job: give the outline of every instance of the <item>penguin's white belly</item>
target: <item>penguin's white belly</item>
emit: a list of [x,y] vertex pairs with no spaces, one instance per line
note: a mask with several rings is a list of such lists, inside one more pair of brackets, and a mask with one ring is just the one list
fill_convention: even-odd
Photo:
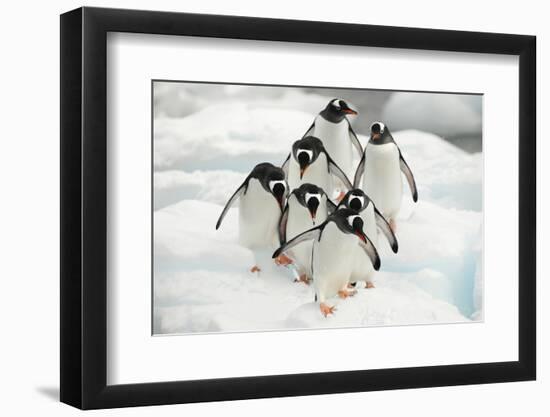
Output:
[[[355,254],[352,272],[350,276],[350,282],[365,281],[370,281],[374,275],[375,271],[369,258],[363,249],[359,245],[355,250]],[[369,204],[367,208],[360,213],[360,215],[364,223],[363,229],[368,238],[370,239],[374,246],[378,249],[378,234],[373,205]]]
[[321,241],[314,243],[313,258],[313,278],[315,289],[319,302],[323,302],[328,298],[335,296],[339,290],[345,289],[352,271],[355,252],[355,247],[358,243],[356,236],[342,233],[332,221],[325,228],[322,234]]
[[349,178],[353,177],[354,173],[354,169],[352,159],[352,144],[349,135],[349,128],[347,120],[345,119],[338,123],[333,123],[326,120],[322,117],[318,116],[315,121],[315,127],[312,135],[317,137],[322,141],[325,148],[330,156]]
[[328,162],[325,155],[321,154],[314,163],[309,166],[305,171],[301,180],[300,177],[300,166],[293,158],[289,165],[288,183],[291,191],[305,183],[310,183],[322,188],[330,197],[333,186],[331,175],[328,171]]
[[280,208],[275,198],[262,187],[259,181],[253,178],[249,182],[248,188],[245,194],[240,198],[239,211],[239,240],[240,244],[251,249],[270,248],[278,247],[277,230],[281,212]]
[[400,208],[402,199],[402,180],[399,159],[399,152],[397,146],[392,143],[381,145],[376,145],[368,144],[365,153],[365,169],[363,183],[363,189],[368,196],[372,199],[379,210],[386,218],[394,218],[397,214]]
[[[296,203],[290,209],[287,225],[286,236],[288,241],[304,231],[308,230],[317,225],[321,224],[326,218],[326,205],[322,203],[318,208],[315,224],[312,220],[308,210]],[[312,241],[307,241],[294,246],[290,251],[290,255],[297,263],[301,273],[306,273],[310,278],[312,274],[311,266],[313,243]]]

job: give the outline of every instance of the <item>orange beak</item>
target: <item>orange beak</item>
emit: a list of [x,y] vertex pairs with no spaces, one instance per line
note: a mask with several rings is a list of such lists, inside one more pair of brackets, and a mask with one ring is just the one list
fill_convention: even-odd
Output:
[[356,231],[355,233],[365,244],[366,242],[366,236],[362,233],[358,231]]
[[356,115],[358,114],[357,111],[356,111],[352,109],[345,109],[344,112],[346,114]]

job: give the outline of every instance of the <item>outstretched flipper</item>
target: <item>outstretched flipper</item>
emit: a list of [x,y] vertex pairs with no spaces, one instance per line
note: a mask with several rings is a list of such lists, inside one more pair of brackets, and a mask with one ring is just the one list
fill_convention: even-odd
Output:
[[400,164],[400,168],[401,170],[404,174],[406,178],[409,185],[410,191],[411,189],[412,197],[414,202],[417,202],[418,198],[418,193],[414,177],[408,165],[402,155],[400,151],[399,150]]
[[329,215],[336,211],[338,207],[334,202],[327,197],[327,207],[328,215]]
[[355,173],[353,185],[353,188],[359,188],[359,185],[362,177],[364,173],[365,165],[365,152],[363,152],[362,156]]
[[333,175],[340,179],[347,189],[351,189],[352,188],[352,184],[351,183],[344,172],[340,169],[333,159],[326,152],[326,155],[328,163],[329,172]]
[[368,237],[364,241],[360,239],[359,244],[371,261],[374,268],[377,272],[380,268],[381,263],[377,250]]
[[356,149],[360,157],[363,153],[363,149],[361,144],[350,123],[347,119],[346,120],[348,124],[348,132],[350,139],[352,143]]
[[285,242],[286,242],[286,232],[288,220],[289,212],[289,207],[288,203],[287,203],[280,218],[278,227],[279,237],[279,241],[281,245]]
[[384,217],[374,205],[374,207],[376,224],[380,229],[389,242],[393,252],[396,253],[398,252],[398,244],[397,239],[391,228],[389,224]]
[[318,226],[308,230],[298,235],[289,241],[283,244],[273,253],[272,257],[276,258],[282,253],[303,242],[316,239],[319,240],[323,229],[327,222],[326,221]]
[[216,224],[216,230],[218,229],[222,222],[227,212],[231,207],[246,191],[248,183],[248,178],[243,183],[235,192],[226,204]]
[[287,157],[283,163],[281,167],[284,173],[286,178],[288,178],[289,165],[291,156],[291,153],[289,153]]

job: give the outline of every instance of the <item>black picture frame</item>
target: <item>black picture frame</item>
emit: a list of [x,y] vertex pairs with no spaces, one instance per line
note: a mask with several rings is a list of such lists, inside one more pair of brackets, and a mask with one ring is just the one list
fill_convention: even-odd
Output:
[[[61,353],[61,401],[79,408],[87,409],[338,393],[531,380],[536,378],[536,47],[535,36],[318,22],[83,7],[61,15],[61,290]],[[107,182],[106,41],[108,32],[120,32],[328,44],[515,55],[519,57],[519,203],[519,361],[403,368],[248,377],[108,386],[106,382],[107,368]]]

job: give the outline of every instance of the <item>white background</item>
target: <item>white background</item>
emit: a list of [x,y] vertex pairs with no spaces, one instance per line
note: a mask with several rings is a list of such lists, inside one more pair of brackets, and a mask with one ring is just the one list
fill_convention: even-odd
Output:
[[[3,298],[0,307],[3,330],[0,359],[2,400],[0,407],[4,415],[19,415],[37,412],[55,415],[71,415],[77,411],[58,403],[58,291],[59,253],[58,249],[59,171],[58,167],[59,93],[59,37],[58,14],[82,4],[70,1],[60,1],[55,4],[9,2],[2,10],[2,82],[1,96],[2,134],[1,171],[3,198],[1,207],[2,265]],[[550,390],[550,366],[545,354],[549,349],[549,333],[547,321],[550,317],[548,303],[542,304],[542,295],[550,290],[548,282],[544,279],[550,271],[542,262],[539,271],[539,361],[537,382],[368,393],[176,406],[106,411],[96,414],[157,415],[180,415],[185,412],[194,415],[276,415],[301,412],[336,415],[351,411],[363,414],[385,415],[462,416],[466,414],[547,415],[550,407],[544,394]],[[536,34],[538,38],[538,100],[539,139],[548,135],[548,123],[541,120],[550,94],[547,81],[541,80],[541,75],[548,70],[550,32],[542,2],[529,1],[515,2],[512,8],[500,2],[483,3],[474,1],[453,2],[401,1],[367,2],[350,0],[344,4],[336,2],[276,2],[204,0],[200,2],[162,1],[135,1],[89,1],[87,5],[228,14],[394,25]],[[548,250],[549,226],[547,219],[539,218],[539,259]],[[548,166],[540,169],[539,192],[539,212],[549,211],[548,194],[542,195],[542,183],[550,174]],[[538,153],[540,162],[547,147],[541,146]]]
[[[517,58],[476,54],[439,53],[352,47],[324,47],[299,44],[272,43],[232,40],[209,40],[128,34],[114,34],[108,38],[108,135],[109,149],[108,260],[108,384],[116,384],[227,377],[488,362],[517,360],[517,277],[509,271],[517,271],[517,245],[503,242],[501,225],[505,223],[509,241],[517,241],[517,206],[508,203],[517,199],[517,140],[511,132],[517,132],[518,73]],[[271,83],[284,85],[347,86],[415,90],[483,92],[483,110],[484,188],[494,192],[484,198],[484,322],[467,325],[405,326],[308,331],[262,332],[181,337],[150,337],[151,320],[151,237],[135,230],[150,230],[150,151],[150,82],[152,78]],[[358,361],[355,355],[340,355],[342,340],[348,347],[369,344],[369,355]],[[352,64],[354,71],[332,71]],[[296,355],[296,346],[309,354]],[[207,363],[196,361],[196,357],[207,357]],[[512,189],[504,192],[502,184],[508,184]],[[226,61],[222,70],[216,63]],[[238,54],[239,62],[230,59]]]

